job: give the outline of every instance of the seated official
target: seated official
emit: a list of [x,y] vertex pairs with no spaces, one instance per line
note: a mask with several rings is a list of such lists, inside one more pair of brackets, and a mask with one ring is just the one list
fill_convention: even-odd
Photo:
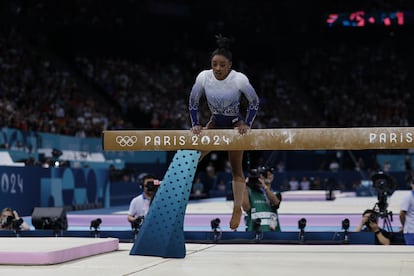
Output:
[[278,211],[282,199],[280,193],[273,191],[271,186],[273,181],[273,169],[262,167],[258,169],[251,170],[246,182],[246,188],[244,192],[243,205],[242,203],[243,210],[247,213],[245,218],[246,222],[246,231],[281,231],[278,215]]
[[30,226],[21,218],[19,216],[16,210],[12,210],[14,209],[7,207],[2,210],[1,215],[0,230],[29,230]]
[[375,234],[376,244],[383,245],[390,245],[391,243],[391,234],[385,230],[380,228],[378,225],[378,214],[375,210],[369,209],[368,209],[363,212],[362,217],[360,224],[356,227],[354,231],[357,232],[363,231],[368,232],[374,232]]

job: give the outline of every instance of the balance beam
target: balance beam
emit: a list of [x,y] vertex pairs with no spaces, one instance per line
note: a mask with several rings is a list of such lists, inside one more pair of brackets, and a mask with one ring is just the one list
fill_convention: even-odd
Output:
[[300,128],[278,129],[250,129],[246,135],[240,135],[236,129],[215,129],[203,130],[200,135],[195,135],[189,130],[113,130],[103,131],[102,137],[103,143],[103,150],[108,151],[174,151],[182,149],[190,150],[211,151],[250,150],[338,150],[346,149],[351,150],[378,149],[406,149],[414,147],[414,127],[375,127],[373,128]]

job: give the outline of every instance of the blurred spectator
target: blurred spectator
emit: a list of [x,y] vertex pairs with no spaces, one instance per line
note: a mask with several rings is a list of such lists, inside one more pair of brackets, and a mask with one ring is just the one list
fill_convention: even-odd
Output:
[[329,170],[332,172],[338,172],[339,170],[339,166],[340,168],[338,161],[335,159],[331,160],[331,161],[329,165]]
[[310,182],[306,176],[303,176],[300,181],[299,185],[301,190],[309,190],[310,188]]
[[289,185],[289,189],[290,191],[294,191],[299,189],[299,182],[296,178],[295,176],[291,176],[291,177],[288,183]]
[[391,163],[389,161],[385,161],[383,165],[383,169],[384,173],[389,174],[389,173],[391,169]]
[[204,192],[204,184],[201,182],[200,177],[196,176],[193,183],[192,188],[192,196],[195,197],[204,197],[207,195]]

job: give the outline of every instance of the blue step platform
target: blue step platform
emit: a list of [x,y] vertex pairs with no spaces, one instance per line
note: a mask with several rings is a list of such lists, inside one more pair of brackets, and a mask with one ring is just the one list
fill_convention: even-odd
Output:
[[185,212],[191,190],[194,177],[200,156],[201,152],[193,150],[179,150],[176,153],[152,202],[149,211],[130,251],[130,255],[158,256],[168,258],[184,258],[186,254],[184,231],[183,230]]

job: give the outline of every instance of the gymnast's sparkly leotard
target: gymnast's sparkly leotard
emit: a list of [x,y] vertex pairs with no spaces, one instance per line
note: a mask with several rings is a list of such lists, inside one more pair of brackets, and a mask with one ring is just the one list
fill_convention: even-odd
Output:
[[[202,95],[205,94],[209,108],[212,114],[211,120],[216,128],[225,128],[232,127],[241,121],[251,127],[257,112],[259,105],[259,99],[254,89],[246,76],[242,73],[232,70],[224,80],[217,80],[214,75],[212,69],[200,72],[196,79],[191,91],[189,101],[189,108],[192,126],[200,125],[198,114],[199,106],[199,101]],[[240,113],[240,100],[241,95],[245,96],[249,103],[246,117],[244,119]]]

